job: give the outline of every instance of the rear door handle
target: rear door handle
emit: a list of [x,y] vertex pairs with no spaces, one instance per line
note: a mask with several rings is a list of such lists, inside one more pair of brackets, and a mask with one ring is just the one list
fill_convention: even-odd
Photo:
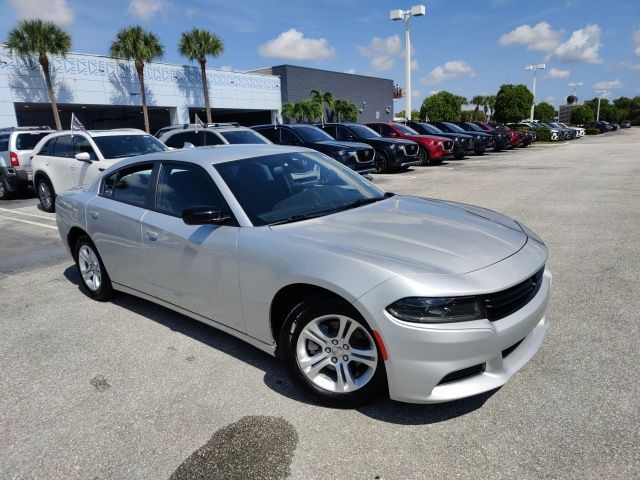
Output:
[[151,241],[156,241],[158,238],[158,233],[154,231],[148,230],[146,230],[147,238]]

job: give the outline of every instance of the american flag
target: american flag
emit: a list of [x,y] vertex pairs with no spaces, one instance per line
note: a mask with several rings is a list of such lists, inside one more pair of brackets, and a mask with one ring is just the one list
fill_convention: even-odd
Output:
[[72,113],[71,120],[71,131],[85,131],[86,129],[85,127],[75,115],[76,114]]
[[206,126],[198,116],[199,115],[195,114],[195,130],[196,134],[198,132],[198,128],[203,128]]

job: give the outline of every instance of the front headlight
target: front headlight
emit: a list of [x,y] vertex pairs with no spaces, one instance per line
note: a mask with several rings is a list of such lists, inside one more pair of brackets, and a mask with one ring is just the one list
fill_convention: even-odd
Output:
[[340,157],[345,156],[343,155],[347,152],[344,150],[337,150],[335,153],[336,155]]
[[389,149],[393,151],[394,150],[398,148],[398,145],[396,144],[391,144],[390,146],[389,144]]
[[531,239],[539,243],[544,246],[546,246],[542,239],[534,232],[523,224],[519,222],[516,222],[527,236]]
[[474,296],[467,296],[463,297],[445,297],[441,298],[419,297],[410,297],[402,299],[388,306],[386,310],[392,315],[397,318],[404,321],[418,323],[443,323],[467,321],[481,319],[485,317],[478,298]]

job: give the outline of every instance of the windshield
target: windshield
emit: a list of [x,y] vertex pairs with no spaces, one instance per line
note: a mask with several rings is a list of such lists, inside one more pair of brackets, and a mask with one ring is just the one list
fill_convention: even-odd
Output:
[[41,132],[37,133],[33,132],[28,133],[21,133],[17,135],[16,140],[16,150],[32,150],[39,141],[43,138],[53,132]]
[[444,124],[445,125],[449,127],[452,130],[459,133],[466,133],[466,130],[455,124],[448,122],[443,122]]
[[214,165],[217,170],[253,224],[257,226],[291,222],[326,215],[383,199],[384,193],[357,173],[319,153],[313,152],[291,152],[228,162]]
[[252,130],[237,130],[233,131],[226,131],[218,132],[231,144],[270,144],[270,141],[260,134]]
[[141,135],[132,134],[128,135],[93,136],[93,139],[105,159],[121,158],[141,155],[149,153],[159,152],[169,150],[165,145],[155,138],[149,135]]
[[381,135],[369,127],[361,125],[351,125],[348,127],[353,133],[360,138],[376,138],[381,137]]
[[417,135],[418,133],[413,129],[405,125],[399,123],[394,125],[397,130],[405,134],[410,135]]
[[437,127],[429,124],[423,123],[419,123],[418,125],[427,133],[435,134],[439,134],[446,133]]
[[330,141],[334,141],[333,137],[332,137],[322,130],[314,126],[296,126],[294,130],[301,138],[305,142],[309,142]]
[[476,124],[470,123],[464,123],[473,130],[481,132],[485,132],[486,131]]

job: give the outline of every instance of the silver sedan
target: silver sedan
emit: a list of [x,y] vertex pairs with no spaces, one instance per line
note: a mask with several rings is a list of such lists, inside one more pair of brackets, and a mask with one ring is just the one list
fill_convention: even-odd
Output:
[[417,403],[445,402],[499,388],[540,349],[548,324],[546,316],[552,276],[545,268],[547,248],[531,230],[504,215],[469,205],[387,193],[352,171],[320,153],[302,148],[268,145],[228,146],[157,153],[125,160],[107,169],[93,184],[59,194],[56,213],[60,236],[76,263],[85,293],[102,302],[118,291],[142,297],[227,332],[268,353],[279,357],[292,382],[316,401],[331,406],[358,406],[387,391],[392,399]]

